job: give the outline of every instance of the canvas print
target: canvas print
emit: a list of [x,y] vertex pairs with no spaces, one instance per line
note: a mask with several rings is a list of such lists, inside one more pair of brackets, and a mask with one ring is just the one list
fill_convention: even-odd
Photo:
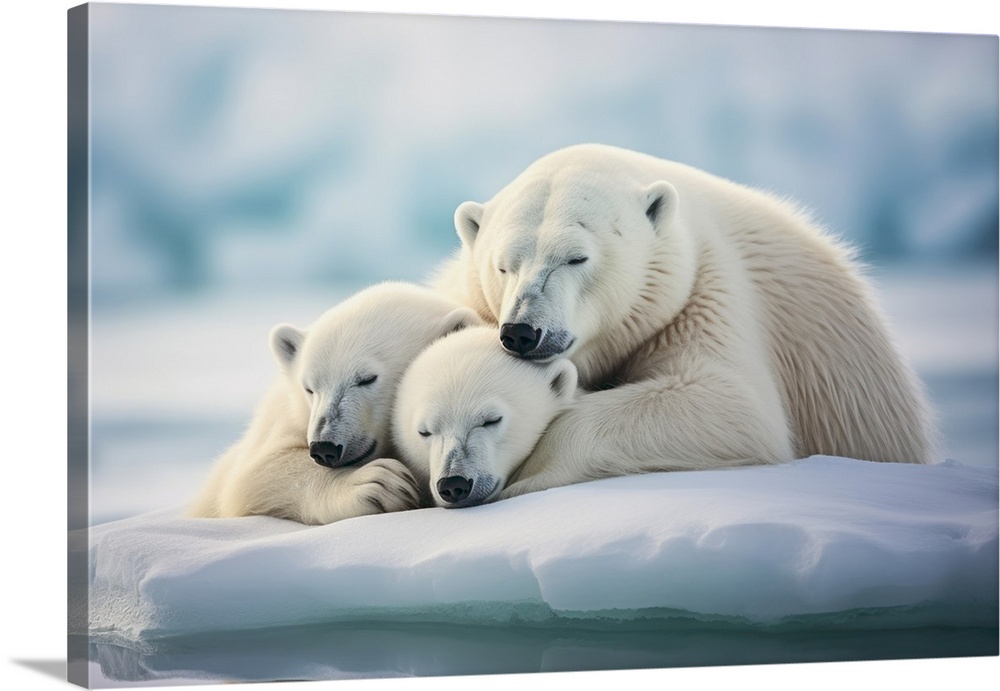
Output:
[[69,10],[69,679],[88,687],[326,680],[982,656],[998,655],[998,37],[926,34],[91,3]]

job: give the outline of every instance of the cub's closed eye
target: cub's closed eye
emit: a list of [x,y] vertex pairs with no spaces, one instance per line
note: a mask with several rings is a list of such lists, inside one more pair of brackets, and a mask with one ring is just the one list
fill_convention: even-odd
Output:
[[423,437],[427,437],[431,436],[431,432],[422,430],[418,430],[418,434]]
[[497,417],[484,421],[482,426],[485,427],[494,426],[500,423],[502,419],[502,415]]
[[313,390],[309,388],[305,388],[305,392],[309,395],[313,395]]
[[362,379],[358,381],[357,386],[367,386],[373,384],[377,379],[377,375],[372,375]]
[[589,259],[586,257],[579,257],[569,260],[568,263],[570,265],[577,265],[585,263]]
[[502,268],[498,268],[499,273],[504,274],[508,273],[507,272],[506,269]]

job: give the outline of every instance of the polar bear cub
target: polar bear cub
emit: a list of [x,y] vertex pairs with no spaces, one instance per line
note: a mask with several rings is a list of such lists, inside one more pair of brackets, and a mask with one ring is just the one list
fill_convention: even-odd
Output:
[[570,406],[576,396],[577,370],[567,358],[557,358],[544,363],[515,358],[506,353],[497,338],[495,327],[479,326],[455,332],[433,343],[413,361],[400,383],[393,423],[394,440],[403,460],[416,477],[421,488],[429,489],[435,504],[446,507],[463,507],[481,504],[495,499],[516,469],[530,453],[552,419]]
[[419,492],[409,471],[396,458],[391,437],[391,416],[399,379],[417,354],[435,340],[455,330],[481,321],[473,312],[422,286],[390,282],[367,288],[327,311],[305,331],[284,323],[271,330],[270,346],[282,373],[260,405],[245,435],[219,459],[188,514],[197,517],[234,517],[250,515],[269,515],[311,524],[324,524],[355,516],[417,507]]

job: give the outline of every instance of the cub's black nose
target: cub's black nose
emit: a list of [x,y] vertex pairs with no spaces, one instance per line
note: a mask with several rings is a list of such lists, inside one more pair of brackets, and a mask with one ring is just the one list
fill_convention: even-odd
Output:
[[454,504],[462,501],[468,497],[471,492],[474,482],[472,479],[459,476],[452,476],[440,479],[437,483],[437,489],[440,496],[444,501]]
[[341,460],[343,449],[342,445],[326,441],[317,441],[311,443],[309,447],[310,456],[316,463],[326,467],[335,468]]
[[503,347],[507,350],[520,356],[524,356],[532,351],[538,346],[541,335],[541,329],[533,329],[530,325],[521,323],[515,324],[506,323],[501,326],[500,337]]

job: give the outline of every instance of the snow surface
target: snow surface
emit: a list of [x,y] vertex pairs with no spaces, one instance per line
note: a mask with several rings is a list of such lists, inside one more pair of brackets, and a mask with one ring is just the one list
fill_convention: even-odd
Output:
[[[804,615],[900,607],[912,612],[902,625],[996,626],[998,597],[998,484],[996,468],[976,468],[949,461],[932,465],[882,464],[816,455],[787,465],[615,478],[550,490],[472,509],[430,509],[357,518],[314,528],[274,518],[186,519],[175,509],[156,511],[90,529],[90,632],[108,640],[151,641],[159,637],[323,622],[394,621],[500,625],[562,623],[571,620],[644,620],[685,616],[765,625]],[[87,536],[75,533],[80,550]]]

